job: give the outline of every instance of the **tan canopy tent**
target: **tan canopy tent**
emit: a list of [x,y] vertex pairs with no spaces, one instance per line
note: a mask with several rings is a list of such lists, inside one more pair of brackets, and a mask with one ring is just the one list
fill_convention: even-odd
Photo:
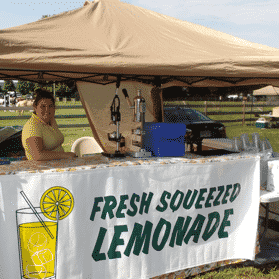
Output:
[[97,0],[81,8],[37,21],[26,25],[0,30],[0,79],[6,79],[10,77],[21,79],[37,80],[39,71],[39,77],[50,81],[73,79],[105,84],[115,81],[117,74],[121,74],[125,80],[129,79],[150,83],[159,83],[167,86],[174,83],[189,86],[207,87],[234,86],[257,84],[269,84],[279,77],[279,50],[274,48],[249,42],[202,26],[173,18],[116,0]]
[[277,95],[278,97],[279,93],[279,88],[277,87],[275,87],[271,85],[267,86],[266,86],[262,88],[255,90],[254,89],[253,95],[257,96],[264,95],[268,95],[270,96]]
[[[62,81],[73,80],[77,82],[78,89],[89,119],[94,135],[106,150],[110,150],[116,147],[108,142],[106,134],[109,129],[110,116],[109,107],[115,91],[115,81],[121,77],[121,88],[127,88],[132,98],[136,95],[136,89],[142,89],[148,104],[148,110],[147,121],[158,120],[156,112],[160,111],[160,88],[172,86],[187,86],[216,88],[220,87],[265,85],[270,84],[279,85],[279,50],[274,48],[249,42],[199,25],[179,20],[116,0],[95,0],[81,8],[37,21],[26,25],[0,30],[0,78],[5,80],[10,78],[40,82],[49,81]],[[123,113],[121,126],[123,134],[128,133],[127,127],[131,128],[131,121],[124,117],[132,114],[121,94],[124,105],[120,108]]]
[[[279,87],[274,87],[276,86],[269,85],[253,91],[253,95],[256,96],[265,96],[266,105],[267,104],[268,104],[272,106],[278,106],[279,104]],[[279,108],[277,107],[278,108],[273,108],[272,116],[278,117],[279,115]]]

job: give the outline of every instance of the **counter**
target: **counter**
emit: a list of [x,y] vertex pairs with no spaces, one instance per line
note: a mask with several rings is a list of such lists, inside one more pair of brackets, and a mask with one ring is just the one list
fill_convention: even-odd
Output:
[[[98,154],[90,157],[42,162],[20,161],[0,166],[0,269],[4,278],[20,278],[20,269],[28,273],[32,268],[43,275],[43,270],[51,269],[49,262],[53,261],[56,265],[54,272],[56,279],[65,278],[75,279],[86,278],[154,278],[171,273],[176,278],[183,278],[213,269],[219,266],[255,258],[259,246],[256,240],[259,209],[260,169],[260,160],[258,156],[246,154],[234,154],[223,156],[211,156],[205,157],[196,154],[186,153],[185,157],[137,159],[129,157],[122,159],[110,159]],[[51,257],[49,250],[44,247],[31,253],[32,264],[21,267],[21,255],[25,253],[18,245],[19,238],[30,251],[44,244],[41,237],[36,233],[23,238],[21,233],[17,233],[17,211],[29,207],[20,192],[24,192],[32,204],[39,209],[46,192],[52,190],[59,196],[60,190],[65,189],[71,193],[73,202],[70,214],[62,220],[58,220],[57,247],[56,257]]]

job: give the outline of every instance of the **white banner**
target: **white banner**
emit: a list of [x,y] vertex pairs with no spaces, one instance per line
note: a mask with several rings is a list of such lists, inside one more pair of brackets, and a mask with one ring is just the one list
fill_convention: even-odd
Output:
[[[115,278],[147,278],[222,260],[235,259],[254,259],[259,205],[259,158],[248,158],[201,164],[180,163],[163,165],[159,164],[108,168],[71,172],[8,175],[0,177],[0,277],[4,279],[20,278],[20,272],[24,272],[26,278],[55,278],[45,276],[56,262],[56,279]],[[21,231],[17,232],[16,210],[29,207],[20,192],[23,191],[35,207],[39,207],[42,195],[54,186],[60,186],[69,190],[74,201],[71,213],[58,223],[58,231],[51,230],[57,238],[57,252],[51,248],[39,233],[25,234]],[[31,257],[31,262],[21,265],[21,257]],[[38,273],[40,277],[32,277],[32,270]]]

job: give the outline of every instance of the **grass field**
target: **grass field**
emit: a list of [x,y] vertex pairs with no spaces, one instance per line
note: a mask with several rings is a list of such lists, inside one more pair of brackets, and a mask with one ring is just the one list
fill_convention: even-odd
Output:
[[188,279],[233,279],[231,278],[238,279],[255,279],[270,278],[274,279],[279,278],[279,274],[278,265],[276,264],[266,264],[268,265],[263,265],[260,267],[237,265],[232,267],[226,267],[219,270],[213,271],[198,275],[199,276],[188,277]]
[[[259,267],[245,267],[240,265],[224,268],[226,269],[206,273],[192,278],[201,279],[206,279],[213,278],[211,279],[250,278],[279,278],[279,269],[276,264],[269,264]],[[261,138],[268,138],[275,152],[279,152],[279,144],[278,140],[279,134],[279,129],[260,129],[255,127],[255,123],[249,122],[249,115],[248,120],[243,127],[240,122],[236,123],[225,123],[228,138],[238,137],[243,133],[247,133],[250,135],[255,132],[259,133]],[[61,131],[64,135],[65,139],[63,146],[65,151],[70,151],[74,141],[79,138],[85,136],[92,136],[91,128],[73,128],[61,129]],[[77,119],[57,119],[58,124],[88,124],[87,118],[79,118]],[[60,109],[56,111],[56,115],[85,114],[84,109]],[[22,120],[1,120],[0,126],[2,127],[6,126],[23,125],[26,123],[27,119]],[[241,115],[218,115],[214,115],[209,117],[214,120],[227,119],[241,119]],[[18,115],[18,112],[0,111],[0,116],[11,116]],[[219,111],[242,111],[242,107],[234,108],[221,108],[220,106]],[[70,105],[70,103],[57,102],[56,106],[63,106]],[[264,113],[271,110],[271,108],[264,108],[264,110],[258,112]],[[215,108],[208,109],[208,111],[217,111],[218,103]],[[24,115],[31,115],[31,112],[25,112]],[[81,102],[76,102],[76,105],[81,105]],[[200,111],[202,112],[205,110],[201,108]],[[252,110],[248,106],[247,110]]]
[[[245,117],[247,120],[244,126],[242,126],[241,122],[233,123],[224,123],[226,127],[227,135],[228,138],[238,137],[243,133],[247,133],[250,135],[255,132],[259,133],[261,138],[268,138],[275,152],[279,152],[279,143],[278,139],[279,135],[279,129],[260,129],[255,127],[255,122],[249,121],[249,115]],[[65,151],[70,151],[72,143],[78,138],[85,136],[92,136],[91,128],[73,128],[61,129],[61,130],[65,137],[65,141],[63,145]],[[84,109],[56,109],[56,115],[74,115],[85,114]],[[87,118],[73,118],[71,119],[57,119],[58,124],[88,124]],[[219,111],[242,111],[242,107],[234,107],[232,108],[224,107],[224,105],[233,103],[222,103],[221,107],[218,102],[211,102],[217,106],[213,108],[208,108],[208,111],[216,111],[219,107]],[[28,119],[24,119],[22,120],[1,120],[0,127],[19,125],[24,125]],[[212,120],[233,119],[241,119],[241,115],[215,115],[209,116]],[[0,111],[0,116],[14,116],[19,114],[16,112],[5,111]],[[73,103],[56,102],[56,106],[62,106],[73,105]],[[273,108],[271,107],[264,107],[262,113],[266,113],[264,112],[269,111]],[[190,102],[193,104],[200,105],[204,104],[204,102]],[[25,112],[24,115],[31,115],[31,112]],[[249,104],[246,109],[249,111],[251,111]],[[204,108],[197,108],[197,110],[204,111]],[[76,102],[75,105],[81,105],[81,102]],[[239,101],[238,105],[242,105]],[[253,111],[256,111],[255,107]]]

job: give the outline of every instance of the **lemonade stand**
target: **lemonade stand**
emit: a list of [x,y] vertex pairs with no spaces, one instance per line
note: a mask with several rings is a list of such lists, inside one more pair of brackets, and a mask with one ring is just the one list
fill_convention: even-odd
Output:
[[[0,166],[0,275],[5,279],[24,278],[89,279],[155,278],[160,276],[182,278],[221,266],[249,259],[254,260],[259,247],[257,239],[257,227],[259,214],[260,170],[260,159],[253,154],[240,154],[205,158],[196,154],[186,154],[182,157],[149,158],[145,159],[127,158],[106,158],[99,153],[94,156],[69,160],[55,160],[47,162],[22,161]],[[279,84],[279,50],[245,41],[223,33],[172,18],[116,0],[96,0],[87,4],[83,7],[22,26],[1,30],[0,41],[0,79],[17,78],[46,84],[50,82],[61,82],[76,83],[93,135],[105,152],[115,152],[115,142],[108,141],[108,133],[112,132],[110,125],[110,106],[116,90],[127,90],[133,99],[139,89],[146,101],[146,122],[163,122],[163,96],[162,89],[175,86],[208,88],[211,92],[237,86],[246,89],[264,84]],[[128,137],[127,131],[131,131],[131,111],[124,97],[120,95],[122,119],[120,130],[124,137]],[[22,191],[31,203],[27,207]]]

